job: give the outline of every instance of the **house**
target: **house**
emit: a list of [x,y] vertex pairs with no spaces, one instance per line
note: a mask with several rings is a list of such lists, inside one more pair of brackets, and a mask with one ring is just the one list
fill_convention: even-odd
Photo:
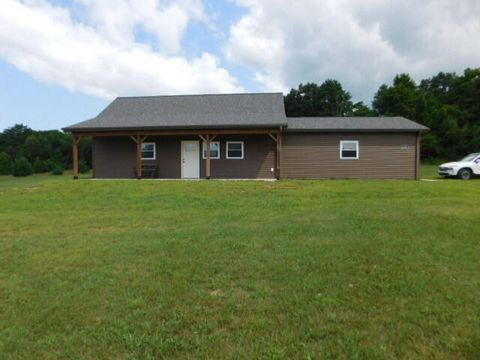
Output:
[[300,118],[286,117],[282,93],[262,93],[256,94],[195,95],[175,96],[125,97],[117,98],[95,118],[62,129],[73,135],[74,178],[78,177],[78,145],[83,136],[93,136],[92,162],[94,178],[140,178],[144,177],[167,178],[236,178],[240,179],[269,178],[308,178],[312,179],[339,178],[419,179],[420,134],[429,129],[403,117],[324,117]]

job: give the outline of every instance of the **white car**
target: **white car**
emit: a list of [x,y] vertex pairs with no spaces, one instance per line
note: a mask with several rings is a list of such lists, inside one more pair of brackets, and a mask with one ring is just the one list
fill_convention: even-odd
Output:
[[480,175],[480,153],[472,153],[464,158],[457,162],[453,162],[447,163],[440,165],[438,173],[442,176],[449,177],[457,177],[464,180],[468,180],[476,175]]

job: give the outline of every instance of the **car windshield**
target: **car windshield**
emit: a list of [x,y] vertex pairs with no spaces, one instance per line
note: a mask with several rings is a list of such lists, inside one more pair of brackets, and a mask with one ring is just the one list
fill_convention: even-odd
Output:
[[459,161],[462,162],[466,162],[473,161],[479,154],[477,153],[473,153],[475,154],[470,154]]

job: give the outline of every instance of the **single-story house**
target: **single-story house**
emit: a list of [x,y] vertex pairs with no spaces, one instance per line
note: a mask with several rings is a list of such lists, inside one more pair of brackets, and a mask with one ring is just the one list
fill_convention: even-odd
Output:
[[352,178],[419,179],[420,134],[429,129],[404,117],[320,117],[298,118],[286,116],[282,93],[260,93],[254,94],[187,95],[181,96],[119,97],[95,118],[62,129],[73,135],[74,178],[78,177],[78,145],[82,137],[89,136],[93,137],[92,161],[94,178],[140,178],[145,177],[178,179],[183,178],[236,178],[240,179],[271,178],[321,179],[330,178]]

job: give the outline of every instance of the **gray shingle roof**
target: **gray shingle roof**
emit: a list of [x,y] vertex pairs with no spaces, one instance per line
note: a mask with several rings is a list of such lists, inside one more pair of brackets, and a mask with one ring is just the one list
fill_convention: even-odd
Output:
[[305,132],[320,131],[324,132],[329,131],[376,131],[411,132],[428,131],[428,128],[415,122],[402,117],[289,117],[287,131],[292,132]]
[[103,111],[95,118],[66,127],[64,131],[88,131],[132,129],[202,128],[223,127],[278,127],[287,124],[282,93],[263,93],[259,94],[180,95],[176,96],[124,97],[117,98]]
[[287,126],[288,132],[367,131],[428,131],[428,128],[402,117],[286,117],[282,93],[259,93],[252,94],[183,95],[173,96],[124,97],[117,98],[95,118],[66,127],[64,131],[106,131],[135,129],[136,130],[160,129],[217,128],[267,127]]

